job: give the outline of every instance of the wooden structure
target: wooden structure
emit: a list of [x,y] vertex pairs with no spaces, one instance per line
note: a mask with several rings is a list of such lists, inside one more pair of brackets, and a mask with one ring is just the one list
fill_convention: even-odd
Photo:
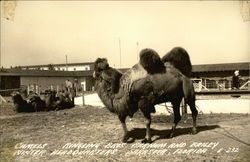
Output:
[[1,84],[0,94],[4,95],[8,95],[10,94],[12,90],[23,88],[27,90],[27,92],[32,91],[38,93],[46,89],[63,90],[65,86],[65,81],[69,79],[72,83],[76,83],[76,86],[77,90],[81,91],[83,90],[87,91],[91,91],[93,88],[94,84],[94,80],[92,77],[92,71],[66,71],[44,70],[31,70],[11,69],[2,69],[0,72],[0,86]]
[[240,76],[240,83],[241,89],[249,89],[250,87],[250,86],[247,82],[249,81],[249,77],[250,63],[248,62],[244,62],[242,63],[237,63],[217,64],[193,65],[193,74],[192,76],[193,80],[200,80],[200,86],[202,86],[198,88],[198,91],[207,90],[229,90],[231,89],[232,81],[232,77],[233,75],[235,70],[239,70]]

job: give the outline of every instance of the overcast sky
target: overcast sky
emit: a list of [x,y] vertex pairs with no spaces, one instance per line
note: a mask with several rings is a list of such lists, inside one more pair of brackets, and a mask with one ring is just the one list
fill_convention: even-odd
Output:
[[65,63],[65,55],[68,55],[68,63],[94,61],[98,57],[106,57],[112,66],[120,67],[119,38],[121,42],[121,67],[127,68],[133,66],[137,61],[137,41],[139,50],[145,48],[153,48],[162,56],[171,49],[176,46],[183,46],[189,53],[193,64],[231,63],[238,62],[250,62],[250,22],[244,22],[241,16],[239,2],[229,1],[163,1],[117,1],[96,1],[92,2],[80,1],[71,2],[67,1],[50,1],[46,2],[38,1],[18,1],[15,13],[14,22],[1,18],[1,44],[2,66],[6,67],[22,65],[51,64]]

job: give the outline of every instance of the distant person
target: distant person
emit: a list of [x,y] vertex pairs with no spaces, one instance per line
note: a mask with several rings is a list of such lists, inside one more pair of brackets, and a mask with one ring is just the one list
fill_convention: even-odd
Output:
[[234,73],[233,77],[232,78],[232,89],[239,89],[240,84],[239,83],[239,72],[237,69]]
[[66,93],[64,94],[69,95],[69,97],[71,100],[72,102],[75,96],[74,94],[74,90],[72,82],[67,79],[65,82],[65,87]]
[[66,92],[70,93],[71,89],[73,88],[73,84],[67,79],[65,82],[65,88]]
[[73,87],[74,95],[73,94],[74,98],[77,94],[78,88],[78,80],[76,79],[74,79]]

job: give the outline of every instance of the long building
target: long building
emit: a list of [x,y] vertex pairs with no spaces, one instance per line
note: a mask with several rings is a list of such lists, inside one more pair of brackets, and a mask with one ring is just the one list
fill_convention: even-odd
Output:
[[[66,71],[44,70],[31,70],[11,69],[1,69],[0,72],[0,93],[2,94],[10,94],[5,90],[10,90],[11,93],[11,89],[16,89],[21,88],[28,89],[28,91],[37,91],[35,92],[46,90],[46,89],[63,90],[65,86],[65,80],[69,80],[73,83],[77,83],[77,89],[80,91],[92,91],[93,89],[94,84],[94,80],[92,76],[93,70],[83,71]],[[1,92],[2,89],[2,93]]]
[[[0,69],[0,93],[2,94],[9,89],[14,89],[24,87],[29,87],[29,90],[35,90],[39,89],[42,90],[46,89],[51,88],[58,90],[63,89],[65,84],[65,80],[69,80],[72,82],[77,82],[79,90],[89,91],[93,91],[94,82],[94,78],[92,77],[94,64],[93,61],[89,63],[60,64],[57,64],[51,68],[51,65],[44,65],[24,66],[8,69]],[[233,75],[235,70],[239,70],[240,74],[240,84],[245,89],[249,89],[249,78],[250,62],[244,62],[242,63],[237,63],[215,64],[193,65],[192,77],[196,90],[200,91],[204,89],[231,89],[231,79]],[[128,69],[119,69],[124,72]],[[61,70],[65,67],[69,68],[67,69]],[[44,68],[47,67],[48,69]]]

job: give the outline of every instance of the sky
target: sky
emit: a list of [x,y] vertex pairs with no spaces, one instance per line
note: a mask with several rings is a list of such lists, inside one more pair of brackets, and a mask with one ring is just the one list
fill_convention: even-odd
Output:
[[12,21],[1,17],[1,65],[5,67],[24,65],[33,65],[65,63],[67,54],[68,63],[89,62],[95,61],[99,57],[104,57],[108,59],[111,66],[119,68],[129,68],[138,62],[138,52],[144,48],[152,48],[162,56],[176,46],[180,46],[186,49],[190,56],[192,64],[206,64],[225,63],[250,62],[250,21],[243,21],[240,11],[239,2],[235,1],[117,1],[22,1],[18,1],[16,6],[14,20]]

